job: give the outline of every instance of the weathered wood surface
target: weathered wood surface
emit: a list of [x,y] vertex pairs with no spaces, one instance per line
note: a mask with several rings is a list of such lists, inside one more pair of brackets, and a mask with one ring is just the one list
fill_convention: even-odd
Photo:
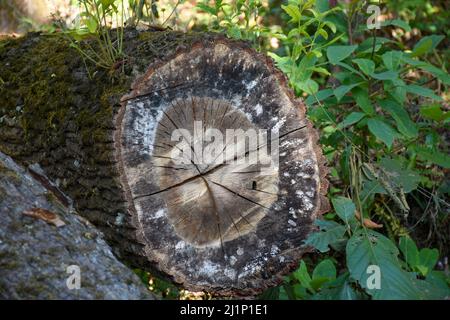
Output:
[[[39,162],[49,176],[59,182],[61,188],[74,198],[77,211],[104,231],[117,256],[131,263],[166,276],[192,290],[206,290],[219,295],[252,295],[280,282],[283,275],[297,266],[299,258],[307,249],[302,242],[313,228],[313,221],[328,208],[324,161],[317,143],[318,136],[305,116],[305,108],[288,87],[285,77],[273,65],[271,60],[249,48],[247,44],[208,34],[183,34],[169,31],[140,33],[128,31],[124,42],[128,57],[124,73],[113,85],[107,72],[96,72],[93,79],[88,79],[83,62],[59,40],[33,36],[8,43],[0,52],[4,65],[0,67],[5,83],[0,89],[0,96],[5,107],[0,132],[0,149],[22,162]],[[279,164],[267,167],[253,163],[228,163],[227,142],[217,154],[225,154],[221,161],[205,164],[194,159],[209,148],[209,143],[200,143],[192,158],[180,164],[172,154],[179,146],[171,138],[175,129],[185,129],[184,133],[193,134],[196,121],[201,121],[201,130],[216,129],[225,136],[227,129],[279,130]],[[264,144],[257,144],[243,152],[247,160],[255,158]],[[235,144],[241,150],[249,146],[244,142]],[[44,52],[50,42],[53,52]],[[268,157],[275,161],[278,153]]]
[[[70,199],[58,190],[35,168],[31,173],[15,164],[13,160],[0,152],[0,299],[153,299],[152,295],[136,275],[114,257],[109,246],[105,242],[101,233],[91,224],[70,210]],[[73,277],[74,273],[70,266],[79,267],[80,274],[79,290],[75,287],[77,283]]]

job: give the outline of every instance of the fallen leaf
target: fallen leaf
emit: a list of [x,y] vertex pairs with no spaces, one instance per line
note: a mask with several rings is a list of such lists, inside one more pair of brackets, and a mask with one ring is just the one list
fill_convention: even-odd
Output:
[[[378,229],[383,227],[383,225],[382,224],[378,224],[367,218],[364,218],[363,221],[363,225],[368,228],[371,229]],[[359,211],[356,210],[355,213],[355,217],[356,217],[358,221],[361,221],[361,216],[359,212]]]
[[54,225],[57,227],[61,227],[65,225],[65,224],[58,215],[48,210],[41,208],[33,208],[23,212],[24,215],[32,217],[38,219],[40,219],[46,222]]

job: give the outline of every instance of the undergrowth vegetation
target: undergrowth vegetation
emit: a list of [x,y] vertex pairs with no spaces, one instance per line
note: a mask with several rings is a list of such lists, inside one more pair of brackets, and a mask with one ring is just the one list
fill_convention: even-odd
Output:
[[[270,22],[277,8],[265,7],[261,1],[206,1],[198,5],[199,9],[209,12],[214,18],[210,28],[224,32],[231,37],[253,41],[255,47],[268,53],[282,71],[286,73],[297,95],[305,97],[309,117],[320,130],[322,147],[331,167],[331,186],[330,195],[334,210],[316,223],[320,231],[311,235],[305,242],[321,253],[319,257],[311,255],[302,260],[298,270],[288,277],[281,287],[267,291],[262,297],[288,299],[441,299],[449,296],[448,260],[449,224],[448,181],[445,176],[450,165],[447,130],[449,121],[447,87],[450,81],[445,62],[447,53],[439,50],[441,42],[447,42],[446,35],[424,33],[406,42],[405,37],[419,30],[400,18],[409,14],[392,15],[383,3],[374,2],[378,7],[370,9],[364,0],[330,6],[331,1],[291,0],[283,2],[277,26]],[[373,16],[377,8],[385,10],[382,18]],[[389,9],[399,4],[390,0]],[[253,17],[253,24],[249,26],[248,17]],[[424,248],[419,250],[413,238]]]
[[[450,166],[448,143],[449,108],[447,91],[450,80],[448,73],[448,8],[439,2],[418,0],[411,6],[408,1],[336,1],[314,0],[264,1],[253,0],[216,1],[203,0],[197,3],[193,13],[204,16],[192,28],[226,33],[229,37],[250,41],[257,50],[267,53],[287,76],[296,94],[303,98],[308,107],[308,116],[320,131],[320,142],[331,169],[329,197],[334,209],[317,222],[318,233],[312,233],[306,241],[316,251],[302,260],[297,270],[286,278],[282,286],[266,291],[261,297],[277,299],[441,299],[450,297],[448,263],[450,234],[448,170]],[[144,22],[152,25],[159,17],[159,3],[155,1],[129,1],[125,7],[124,1],[104,0],[82,0],[83,7],[78,28],[63,31],[73,47],[90,63],[103,68],[109,68],[119,61],[124,61],[122,42],[123,27]],[[180,297],[181,292],[168,284],[139,271],[144,281],[169,298]],[[88,36],[94,38],[100,50],[81,44],[80,40]],[[177,7],[186,1],[178,1],[168,17],[172,17]],[[113,19],[117,23],[114,30],[110,29]],[[165,27],[166,17],[160,27]]]

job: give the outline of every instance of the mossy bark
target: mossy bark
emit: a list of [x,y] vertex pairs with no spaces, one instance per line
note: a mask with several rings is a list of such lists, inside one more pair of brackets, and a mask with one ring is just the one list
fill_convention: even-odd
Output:
[[[167,31],[139,32],[127,29],[124,40],[126,61],[123,71],[120,63],[109,70],[93,69],[61,37],[32,35],[0,43],[0,150],[24,164],[39,163],[50,178],[75,200],[77,211],[102,230],[119,258],[131,264],[168,277],[194,290],[205,289],[221,295],[253,295],[270,286],[280,283],[282,276],[297,266],[300,256],[309,249],[303,246],[303,241],[314,228],[312,222],[329,207],[324,195],[327,189],[326,170],[323,157],[317,144],[318,136],[305,116],[305,107],[288,86],[286,79],[267,57],[254,51],[246,43],[224,39],[221,35]],[[168,126],[164,119],[156,115],[164,113],[165,106],[180,98],[194,102],[199,96],[202,101],[227,101],[234,106],[223,111],[240,113],[258,128],[278,127],[285,150],[280,168],[274,174],[277,192],[253,228],[230,237],[224,247],[219,229],[219,241],[206,241],[206,247],[188,243],[181,245],[182,240],[167,218],[166,210],[168,205],[162,198],[145,198],[148,204],[142,209],[138,195],[154,187],[150,195],[162,193],[161,178],[168,172],[159,174],[152,166],[154,154],[145,153],[154,134],[148,126]],[[225,210],[241,210],[244,206],[234,204],[253,200],[246,196],[224,203]],[[185,203],[177,203],[176,213],[189,211]],[[242,193],[223,187],[219,193],[230,192],[235,196]],[[170,242],[156,244],[166,236]],[[165,190],[176,188],[182,181]],[[152,170],[155,175],[145,175]]]
[[128,62],[124,71],[97,69],[84,61],[62,36],[43,36],[36,33],[20,38],[0,42],[0,106],[0,150],[24,165],[39,163],[48,175],[76,200],[76,205],[79,212],[103,231],[115,250],[115,254],[134,265],[146,265],[135,252],[141,252],[142,246],[135,241],[134,228],[127,218],[127,207],[120,184],[113,154],[114,118],[120,107],[120,97],[129,92],[132,82],[153,62],[199,39],[205,40],[214,36],[206,34],[186,34],[172,31],[140,32],[129,30],[125,33],[125,45]]

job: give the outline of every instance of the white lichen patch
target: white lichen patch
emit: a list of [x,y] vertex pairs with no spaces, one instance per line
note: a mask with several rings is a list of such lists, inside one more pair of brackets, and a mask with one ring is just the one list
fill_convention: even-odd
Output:
[[186,246],[186,242],[182,240],[178,242],[175,247],[176,250],[181,250],[185,248]]
[[202,264],[199,269],[199,273],[203,275],[205,275],[211,277],[213,276],[223,268],[219,265],[215,264],[208,260],[204,260]]
[[153,219],[158,219],[164,217],[165,215],[165,210],[161,208],[162,209],[160,209],[157,211],[155,213],[153,217],[155,218]]
[[297,219],[297,215],[294,208],[290,207],[289,210],[289,214],[295,219]]
[[275,256],[280,250],[276,245],[272,245],[271,248],[270,254],[273,256]]
[[294,220],[289,219],[288,222],[288,224],[294,227],[298,226],[297,225],[296,222],[292,221]]
[[261,104],[258,103],[255,107],[255,111],[257,116],[261,115],[263,111],[263,109],[261,105]]
[[121,226],[123,224],[125,216],[123,213],[119,212],[116,217],[115,221],[115,225],[117,226]]
[[239,246],[236,252],[237,254],[238,255],[240,256],[244,254],[244,249],[240,247]]
[[237,258],[235,256],[231,256],[230,259],[230,265],[232,266],[237,262]]

